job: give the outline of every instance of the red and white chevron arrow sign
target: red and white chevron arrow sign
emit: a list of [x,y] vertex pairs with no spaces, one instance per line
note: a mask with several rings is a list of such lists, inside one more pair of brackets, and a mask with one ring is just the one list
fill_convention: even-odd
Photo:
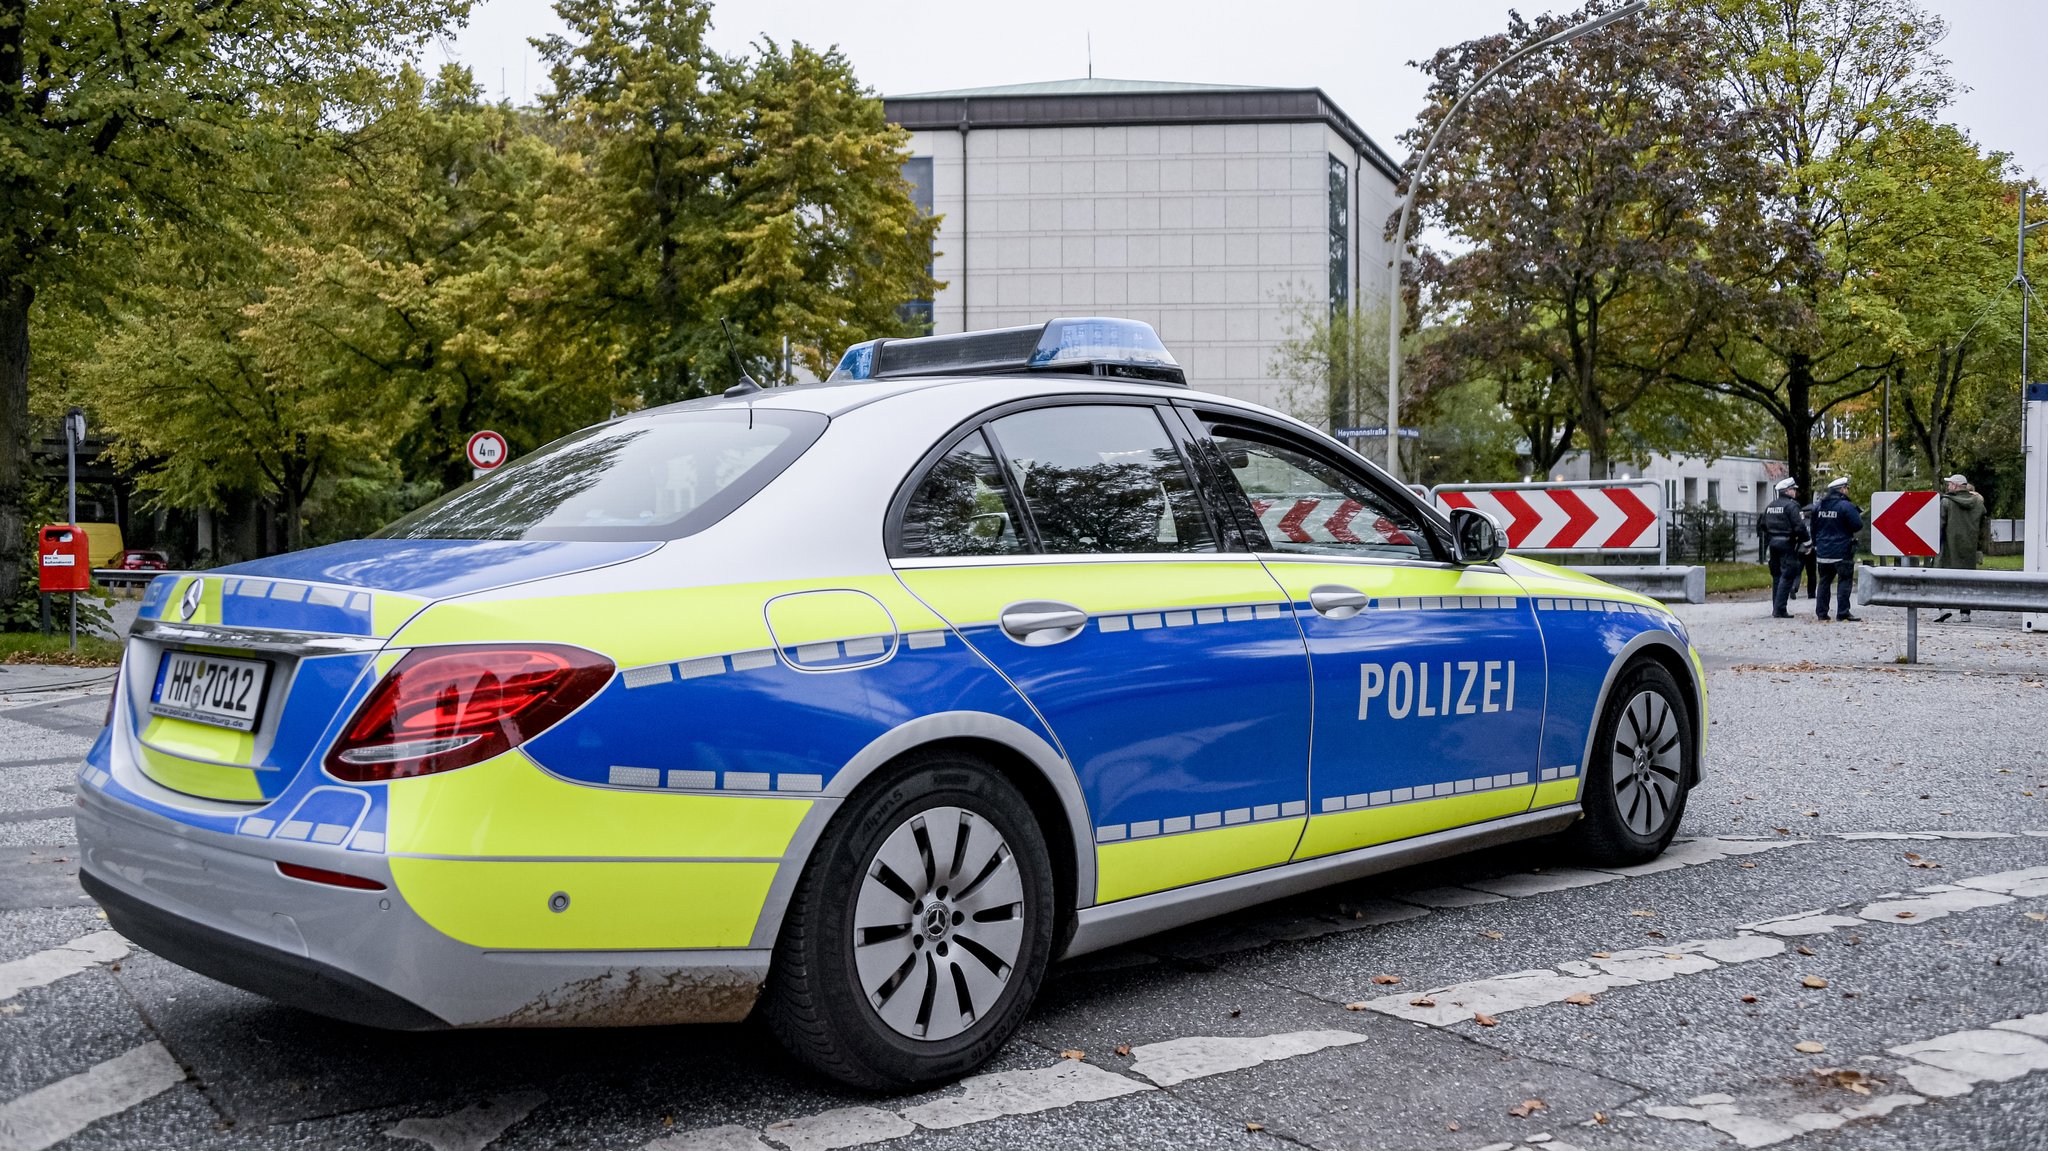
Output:
[[1506,532],[1512,551],[1654,551],[1660,548],[1661,488],[1654,483],[1591,486],[1550,484],[1466,486],[1448,485],[1434,489],[1435,501],[1445,510],[1466,507],[1490,513]]

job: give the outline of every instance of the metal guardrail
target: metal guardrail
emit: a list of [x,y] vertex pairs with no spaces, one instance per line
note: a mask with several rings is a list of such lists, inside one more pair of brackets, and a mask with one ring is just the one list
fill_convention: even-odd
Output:
[[1900,606],[1908,609],[1905,663],[1917,663],[1918,609],[1927,608],[2029,612],[2048,612],[2048,574],[2032,572],[1981,571],[1957,569],[1859,566],[1856,575],[1856,602],[1868,606]]
[[1706,568],[1702,566],[1629,566],[1617,565],[1571,569],[1626,589],[1644,594],[1663,602],[1697,604],[1705,602]]

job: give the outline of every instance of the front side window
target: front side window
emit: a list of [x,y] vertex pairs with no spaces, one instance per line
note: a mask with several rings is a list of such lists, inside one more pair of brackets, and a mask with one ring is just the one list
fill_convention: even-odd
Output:
[[896,551],[900,555],[941,557],[1010,555],[1029,551],[1010,494],[982,433],[978,429],[947,453],[920,482],[904,510]]
[[1436,559],[1410,508],[1375,491],[1368,483],[1281,434],[1260,429],[1210,424],[1210,434],[1249,506],[1238,509],[1260,522],[1272,552],[1410,559]]
[[600,425],[567,436],[388,525],[376,538],[492,540],[660,540],[681,538],[718,521],[760,490],[821,436],[828,419],[817,413],[722,408],[657,412]]
[[1216,551],[1215,538],[1178,449],[1153,408],[1127,405],[1069,405],[1025,411],[997,419],[988,426],[1011,488],[1019,494],[1035,526],[1041,551],[1050,554],[1112,554]]

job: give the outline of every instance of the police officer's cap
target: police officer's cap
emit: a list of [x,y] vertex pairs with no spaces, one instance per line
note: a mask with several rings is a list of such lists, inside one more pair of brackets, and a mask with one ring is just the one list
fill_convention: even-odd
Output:
[[1796,478],[1788,476],[1778,481],[1775,485],[1775,490],[1781,492],[1796,486]]
[[1829,481],[1827,485],[1828,489],[1846,488],[1850,482],[1849,476],[1838,476]]

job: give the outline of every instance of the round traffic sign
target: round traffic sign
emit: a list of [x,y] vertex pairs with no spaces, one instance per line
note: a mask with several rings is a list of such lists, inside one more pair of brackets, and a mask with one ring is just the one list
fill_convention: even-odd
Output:
[[487,430],[474,433],[468,439],[466,446],[466,455],[472,466],[481,471],[493,469],[506,462],[509,456],[507,441],[501,434],[494,431]]

